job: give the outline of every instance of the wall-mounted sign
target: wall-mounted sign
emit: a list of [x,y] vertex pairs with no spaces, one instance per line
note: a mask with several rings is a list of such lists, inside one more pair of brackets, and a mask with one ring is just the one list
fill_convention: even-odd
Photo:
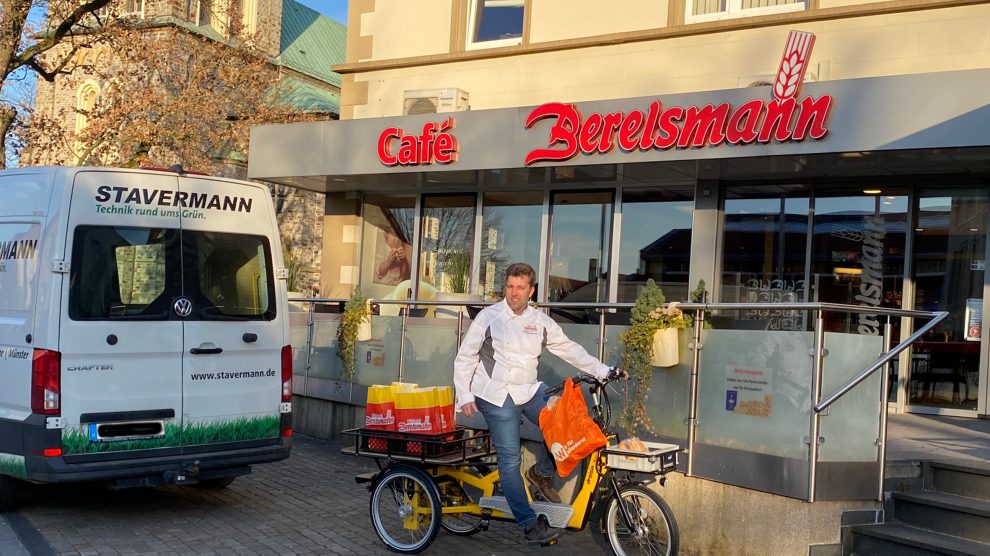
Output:
[[380,135],[378,142],[378,158],[385,166],[410,166],[429,165],[434,163],[446,165],[455,162],[457,158],[458,144],[457,138],[451,133],[455,125],[454,117],[449,117],[439,123],[426,122],[419,135],[407,134],[403,129],[396,127],[385,128]]
[[563,161],[582,153],[588,155],[611,152],[616,146],[627,152],[677,148],[700,148],[728,143],[736,145],[821,139],[829,132],[826,125],[833,99],[831,95],[797,99],[815,39],[814,34],[792,31],[789,36],[773,87],[771,100],[754,99],[736,107],[726,103],[698,106],[666,106],[659,100],[652,101],[646,109],[582,115],[574,104],[556,102],[544,104],[534,109],[526,119],[525,125],[528,130],[543,120],[552,120],[547,147],[534,149],[525,156],[525,165],[545,161]]

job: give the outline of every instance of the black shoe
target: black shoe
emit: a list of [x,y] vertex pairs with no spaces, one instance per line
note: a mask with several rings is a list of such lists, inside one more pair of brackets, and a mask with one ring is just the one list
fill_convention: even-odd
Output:
[[551,528],[545,516],[540,515],[535,522],[525,529],[525,538],[528,544],[537,544],[546,545],[554,543],[558,538],[560,533],[558,529]]
[[562,500],[553,485],[553,481],[552,477],[545,477],[537,473],[534,465],[528,468],[525,475],[526,479],[532,484],[539,495],[546,501],[559,504]]

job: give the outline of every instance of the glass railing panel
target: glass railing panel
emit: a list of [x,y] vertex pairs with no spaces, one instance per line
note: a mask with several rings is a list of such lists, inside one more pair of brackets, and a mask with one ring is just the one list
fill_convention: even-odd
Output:
[[656,433],[667,441],[685,445],[688,436],[687,419],[689,414],[690,394],[690,380],[693,351],[689,348],[693,329],[679,330],[679,363],[671,367],[654,367],[652,384],[647,402],[647,411]]
[[[579,371],[546,349],[538,362],[538,379],[550,386],[555,386],[568,377],[575,376]],[[596,357],[598,356],[598,347],[599,325],[561,323],[560,326],[567,337],[581,346],[590,354]]]
[[804,438],[808,434],[811,410],[810,385],[813,376],[812,359],[808,354],[813,344],[813,333],[780,331],[714,330],[704,330],[699,387],[699,425],[697,440],[702,443],[806,460],[808,453]]
[[378,384],[388,384],[399,379],[399,348],[401,341],[401,317],[393,316],[372,316],[372,339],[368,341],[358,342],[355,348],[356,358],[354,382],[366,386]]
[[337,347],[336,336],[340,320],[339,315],[314,314],[313,339],[310,356],[310,367],[308,375],[310,379],[340,380],[343,372],[342,362],[337,355]]
[[307,361],[307,352],[309,348],[308,337],[308,314],[296,311],[289,313],[289,343],[292,348],[292,353],[293,373],[294,377],[293,384],[293,393],[297,394],[304,395],[305,377]]
[[[820,434],[826,440],[819,450],[819,461],[878,461],[877,443],[879,435],[880,390],[883,370],[881,369],[833,403],[821,420]],[[853,334],[825,333],[825,344],[828,354],[824,360],[822,396],[829,394],[875,362],[883,348],[882,337]]]
[[814,334],[807,332],[705,329],[703,333],[703,347],[699,374],[698,417],[695,452],[695,473],[699,476],[753,489],[799,498],[807,497],[808,471],[808,445],[804,442],[809,433],[811,406],[810,386],[813,375],[812,359],[809,354],[814,342]]
[[[820,418],[820,443],[816,481],[816,498],[824,500],[849,499],[865,499],[878,495],[880,475],[878,443],[880,434],[879,417],[881,410],[881,388],[883,372],[882,368],[833,403]],[[826,333],[824,343],[827,353],[824,362],[822,382],[822,396],[828,395],[875,362],[884,348],[881,336],[840,333]]]
[[[453,363],[458,347],[457,318],[408,318],[407,323],[404,354],[403,381],[418,384],[422,386],[441,386],[453,384]],[[462,325],[465,330],[471,322],[465,319]]]

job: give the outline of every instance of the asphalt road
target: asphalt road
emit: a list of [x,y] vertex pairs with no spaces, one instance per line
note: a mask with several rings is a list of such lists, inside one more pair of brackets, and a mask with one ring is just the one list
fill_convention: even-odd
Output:
[[[30,486],[18,511],[5,513],[0,528],[0,550],[6,556],[18,556],[18,544],[31,556],[165,555],[350,555],[391,554],[375,535],[369,516],[369,494],[365,486],[354,483],[354,475],[377,469],[372,459],[342,455],[338,444],[296,435],[290,459],[278,463],[255,466],[252,474],[239,478],[224,490],[207,491],[189,487],[166,487],[115,491],[96,485],[51,486]],[[559,544],[549,547],[526,546],[519,527],[508,523],[492,522],[490,530],[462,538],[442,531],[425,554],[550,555],[603,553],[587,531],[563,533]]]

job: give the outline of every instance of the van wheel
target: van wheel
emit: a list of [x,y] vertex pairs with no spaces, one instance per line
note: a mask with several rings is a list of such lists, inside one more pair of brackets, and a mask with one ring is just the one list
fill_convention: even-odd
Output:
[[206,479],[200,481],[192,486],[205,490],[218,490],[228,487],[237,477],[219,477],[221,478]]
[[0,475],[0,511],[7,511],[15,508],[19,501],[20,490],[18,490],[21,482],[8,476]]

